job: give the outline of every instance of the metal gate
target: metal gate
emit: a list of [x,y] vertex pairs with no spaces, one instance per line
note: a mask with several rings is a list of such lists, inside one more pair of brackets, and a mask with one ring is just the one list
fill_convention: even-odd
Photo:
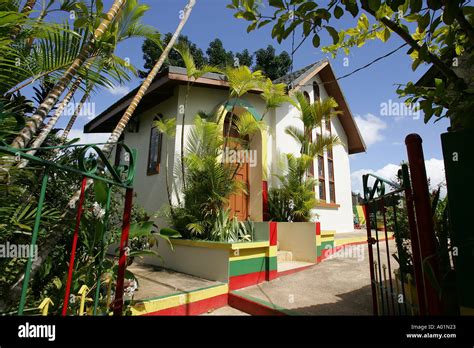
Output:
[[[124,212],[122,222],[122,230],[119,248],[117,277],[115,292],[115,298],[111,306],[114,314],[118,316],[122,315],[124,303],[123,299],[124,287],[124,278],[126,265],[128,238],[130,227],[133,193],[133,183],[135,175],[136,157],[136,150],[130,148],[121,142],[120,145],[127,158],[127,164],[114,166],[109,161],[98,145],[104,145],[100,144],[74,144],[36,148],[29,148],[17,149],[0,143],[0,152],[14,157],[16,161],[26,160],[44,167],[40,195],[36,212],[34,228],[32,232],[31,248],[34,248],[37,242],[48,182],[54,179],[54,172],[61,171],[82,175],[80,195],[76,209],[76,222],[70,255],[69,267],[62,309],[63,317],[68,314],[71,291],[71,285],[74,273],[74,266],[79,232],[85,199],[85,192],[88,185],[88,180],[104,183],[106,188],[107,202],[105,209],[105,221],[107,221],[110,205],[112,187],[117,187],[125,190]],[[28,153],[33,150],[56,151],[71,148],[77,148],[80,154],[76,166],[63,165],[54,161],[46,160]],[[18,315],[24,315],[27,293],[31,276],[30,274],[34,256],[30,255],[26,264],[18,311]],[[94,302],[94,316],[96,313],[99,301],[99,292],[101,280],[102,263],[105,257],[105,239],[101,244],[102,250],[98,259],[99,264]],[[88,156],[89,152],[97,155],[92,157]]]
[[416,134],[409,134],[405,140],[408,156],[408,164],[402,164],[398,174],[397,183],[371,174],[363,174],[364,201],[371,283],[374,315],[438,315],[443,313],[438,284],[441,280],[437,255],[437,242],[434,230],[431,204],[422,148],[422,139]]

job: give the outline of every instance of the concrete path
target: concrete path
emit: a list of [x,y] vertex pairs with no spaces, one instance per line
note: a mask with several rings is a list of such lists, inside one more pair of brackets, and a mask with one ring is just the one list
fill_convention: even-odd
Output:
[[[275,308],[282,308],[290,310],[295,314],[308,315],[372,315],[372,303],[367,245],[347,246],[341,254],[300,272],[285,276],[275,280],[234,292],[242,296],[247,296],[270,304]],[[380,243],[381,259],[386,264],[387,256],[385,250],[385,243]],[[389,241],[391,250],[395,250],[394,241]],[[397,263],[392,259],[392,269],[398,267]]]

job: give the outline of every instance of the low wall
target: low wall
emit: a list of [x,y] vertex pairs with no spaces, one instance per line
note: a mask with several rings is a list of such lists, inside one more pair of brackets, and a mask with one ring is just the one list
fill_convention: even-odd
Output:
[[323,260],[328,257],[332,250],[335,246],[335,240],[334,242],[335,235],[335,231],[321,230],[319,223],[317,227],[316,248],[317,258],[317,262],[321,262]]
[[229,285],[230,290],[233,290],[267,281],[276,278],[277,274],[276,247],[276,223],[266,222],[255,223],[255,241],[251,242],[231,243],[177,239],[172,241],[173,251],[165,240],[161,240],[157,249],[163,260],[150,257],[145,258],[145,263],[162,266],[172,270],[210,280],[218,281]]

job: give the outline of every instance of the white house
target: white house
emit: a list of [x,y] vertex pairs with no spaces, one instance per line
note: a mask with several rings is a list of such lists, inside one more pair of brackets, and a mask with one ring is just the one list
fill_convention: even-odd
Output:
[[[185,69],[177,67],[170,67],[160,73],[151,85],[128,126],[123,139],[129,146],[138,150],[138,159],[135,186],[138,202],[152,213],[158,210],[167,203],[164,167],[166,157],[165,148],[169,149],[169,175],[172,176],[175,157],[179,157],[181,138],[181,120],[186,90],[187,77]],[[320,183],[314,193],[319,202],[314,208],[323,229],[339,232],[353,232],[353,218],[349,155],[365,151],[365,145],[328,60],[322,60],[278,79],[274,83],[286,83],[291,91],[302,90],[312,102],[317,98],[326,98],[331,95],[337,102],[342,115],[334,119],[321,130],[338,136],[342,143],[314,161],[314,172]],[[245,180],[249,188],[248,195],[236,195],[232,199],[230,206],[237,217],[256,221],[263,221],[267,186],[277,185],[276,178],[270,174],[280,171],[281,155],[285,153],[299,153],[299,146],[284,130],[289,125],[299,125],[296,108],[290,104],[284,104],[266,115],[264,119],[268,129],[251,139],[250,148],[256,155],[256,162],[239,172],[241,180]],[[198,111],[210,112],[219,107],[231,110],[229,103],[225,104],[228,97],[228,85],[223,75],[208,73],[194,82],[187,104],[185,126],[185,143],[187,131],[192,127],[194,117]],[[137,88],[85,125],[84,131],[88,133],[111,132],[136,93]],[[264,112],[264,103],[259,94],[259,90],[254,90],[234,102],[234,113],[237,117],[244,111],[249,111],[259,120]],[[178,117],[176,135],[173,139],[164,138],[152,125],[153,121],[160,117]]]

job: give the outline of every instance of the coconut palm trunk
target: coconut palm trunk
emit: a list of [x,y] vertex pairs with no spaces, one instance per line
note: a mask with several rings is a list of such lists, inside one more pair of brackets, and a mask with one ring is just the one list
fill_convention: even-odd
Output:
[[93,42],[99,40],[120,11],[126,0],[115,0],[112,6],[94,33],[92,39],[81,50],[78,56],[55,85],[48,95],[38,108],[35,113],[26,124],[26,125],[12,143],[12,146],[16,148],[25,148],[29,143],[52,108],[57,102],[60,96],[64,91],[75,76],[77,72],[88,58],[93,49]]
[[[29,14],[33,9],[36,4],[36,0],[28,0],[25,4],[21,11],[22,14],[29,15]],[[12,31],[11,34],[11,38],[14,40],[17,36],[19,33],[21,29],[21,25],[16,25]]]
[[[194,6],[195,6],[196,0],[189,0],[189,1],[184,10],[183,16],[176,30],[154,66],[140,87],[137,93],[108,139],[102,150],[106,156],[110,156],[114,147],[124,130],[133,114],[149,87],[160,70],[164,62],[167,58],[170,52],[181,32],[191,13]],[[68,204],[69,207],[74,207],[80,195],[80,190],[78,190],[71,199]],[[93,180],[89,178],[86,188],[87,188],[92,184]]]
[[68,123],[63,132],[61,136],[61,143],[63,143],[66,141],[69,134],[77,118],[81,111],[83,106],[89,97],[90,96],[91,88],[88,88],[77,106],[74,113]]
[[[110,154],[113,148],[126,126],[129,120],[146,91],[163,64],[182,29],[187,21],[197,0],[190,0],[185,8],[184,14],[173,36],[153,68],[143,83],[136,96],[109,138],[108,143],[104,146],[103,151],[106,155]],[[58,233],[49,237],[39,250],[38,257],[33,261],[30,273],[32,279],[36,274],[54,246],[62,235]],[[0,299],[0,310],[4,309],[8,303],[12,303],[20,297],[24,274],[23,274],[10,289],[8,293],[8,298]],[[80,195],[80,191],[73,195],[68,205],[68,209],[74,210],[77,201]],[[87,182],[87,189],[93,182],[90,178]]]
[[189,0],[189,1],[185,8],[183,17],[180,22],[175,32],[153,68],[150,72],[122,117],[112,133],[102,151],[107,155],[110,154],[112,150],[125,128],[141,100],[161,68],[169,53],[176,41],[181,31],[189,17],[196,2],[196,0]]
[[[47,124],[42,128],[40,133],[35,139],[31,145],[32,148],[39,148],[43,143],[55,125],[62,114],[64,110],[68,105],[77,90],[82,82],[82,78],[77,78],[62,102],[59,105],[55,113],[49,120]],[[29,161],[25,159],[23,159],[18,166],[18,168],[22,168],[26,167]],[[35,149],[26,152],[30,155],[33,155],[38,151]]]

